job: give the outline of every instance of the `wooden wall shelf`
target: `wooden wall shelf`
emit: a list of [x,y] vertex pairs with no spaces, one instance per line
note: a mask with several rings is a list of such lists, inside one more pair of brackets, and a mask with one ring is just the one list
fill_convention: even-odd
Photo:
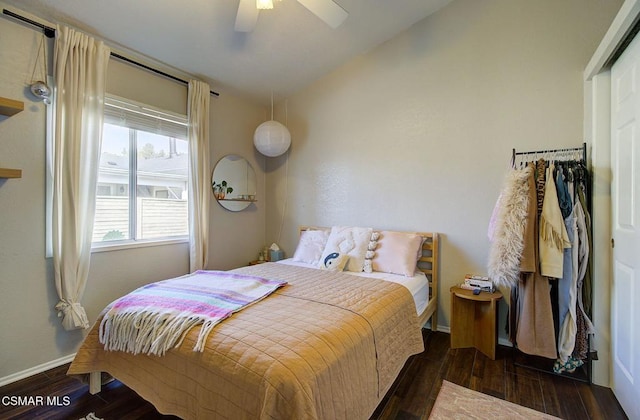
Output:
[[2,97],[0,97],[0,115],[11,116],[16,114],[24,110],[24,103],[21,101],[14,100]]
[[22,170],[18,169],[17,169],[0,168],[0,178],[21,178],[22,176]]
[[249,199],[233,198],[224,198],[222,199],[218,199],[221,201],[226,201],[245,202],[257,202],[257,200],[253,199],[254,200]]

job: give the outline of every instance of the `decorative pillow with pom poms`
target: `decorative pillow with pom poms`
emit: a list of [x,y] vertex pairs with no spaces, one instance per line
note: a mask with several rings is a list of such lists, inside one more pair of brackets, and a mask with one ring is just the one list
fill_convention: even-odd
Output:
[[373,232],[371,236],[371,240],[369,242],[365,256],[363,267],[363,271],[367,273],[372,273],[373,271],[372,260],[375,255],[375,250],[378,244],[377,240],[379,239],[379,232]]

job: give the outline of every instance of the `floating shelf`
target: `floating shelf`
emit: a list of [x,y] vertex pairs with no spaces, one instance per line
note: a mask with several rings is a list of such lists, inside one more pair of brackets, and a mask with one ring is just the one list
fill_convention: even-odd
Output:
[[[24,103],[21,101],[14,100],[2,97],[0,97],[0,115],[11,116],[16,114],[24,110]],[[22,178],[22,170],[18,169],[0,168],[0,179],[13,178]]]
[[0,115],[11,116],[16,114],[24,110],[24,103],[21,101],[14,100],[2,97],[0,97]]
[[245,202],[257,202],[257,200],[253,199],[254,200],[249,199],[231,198],[225,198],[223,199],[219,199],[219,201],[226,201]]
[[21,178],[22,176],[22,170],[18,169],[17,169],[0,168],[0,178]]

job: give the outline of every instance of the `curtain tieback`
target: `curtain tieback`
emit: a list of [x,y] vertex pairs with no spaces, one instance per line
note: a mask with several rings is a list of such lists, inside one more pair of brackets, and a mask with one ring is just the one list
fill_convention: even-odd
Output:
[[72,330],[81,328],[85,329],[90,327],[85,309],[81,305],[79,302],[70,302],[64,299],[56,304],[55,308],[58,312],[58,317],[63,317],[62,324],[66,330]]

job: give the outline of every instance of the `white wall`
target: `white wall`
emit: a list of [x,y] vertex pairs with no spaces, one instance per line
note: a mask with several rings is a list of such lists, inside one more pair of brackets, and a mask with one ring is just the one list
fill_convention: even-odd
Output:
[[[0,180],[0,382],[17,377],[28,370],[65,357],[75,352],[83,337],[83,331],[66,332],[61,326],[54,307],[57,302],[54,284],[51,259],[45,259],[45,106],[30,95],[28,88],[41,37],[39,32],[7,19],[0,18],[0,96],[25,101],[25,111],[8,118],[0,117],[0,167],[22,168],[22,179]],[[251,162],[258,176],[258,203],[248,211],[237,214],[226,211],[211,198],[210,269],[225,269],[245,264],[256,256],[265,241],[264,159],[253,152],[252,139],[253,130],[264,118],[264,108],[222,93],[220,97],[211,97],[211,166],[226,153],[242,154]],[[104,306],[121,295],[148,282],[188,273],[188,245],[178,244],[96,253],[92,255],[89,279],[82,302],[92,323]],[[109,67],[108,92],[179,112],[186,112],[186,87],[111,59]]]
[[[583,143],[583,70],[618,9],[622,1],[579,0],[553,1],[502,0],[457,0],[371,52],[357,58],[288,100],[288,124],[293,137],[289,158],[270,159],[267,165],[267,193],[276,199],[269,202],[267,217],[267,241],[276,240],[281,220],[285,220],[281,244],[289,256],[295,250],[297,225],[355,225],[414,231],[442,232],[439,313],[441,327],[448,328],[450,316],[449,288],[462,280],[465,273],[485,273],[488,254],[487,225],[514,147],[520,151],[579,146]],[[506,306],[502,303],[499,329],[502,339]]]

